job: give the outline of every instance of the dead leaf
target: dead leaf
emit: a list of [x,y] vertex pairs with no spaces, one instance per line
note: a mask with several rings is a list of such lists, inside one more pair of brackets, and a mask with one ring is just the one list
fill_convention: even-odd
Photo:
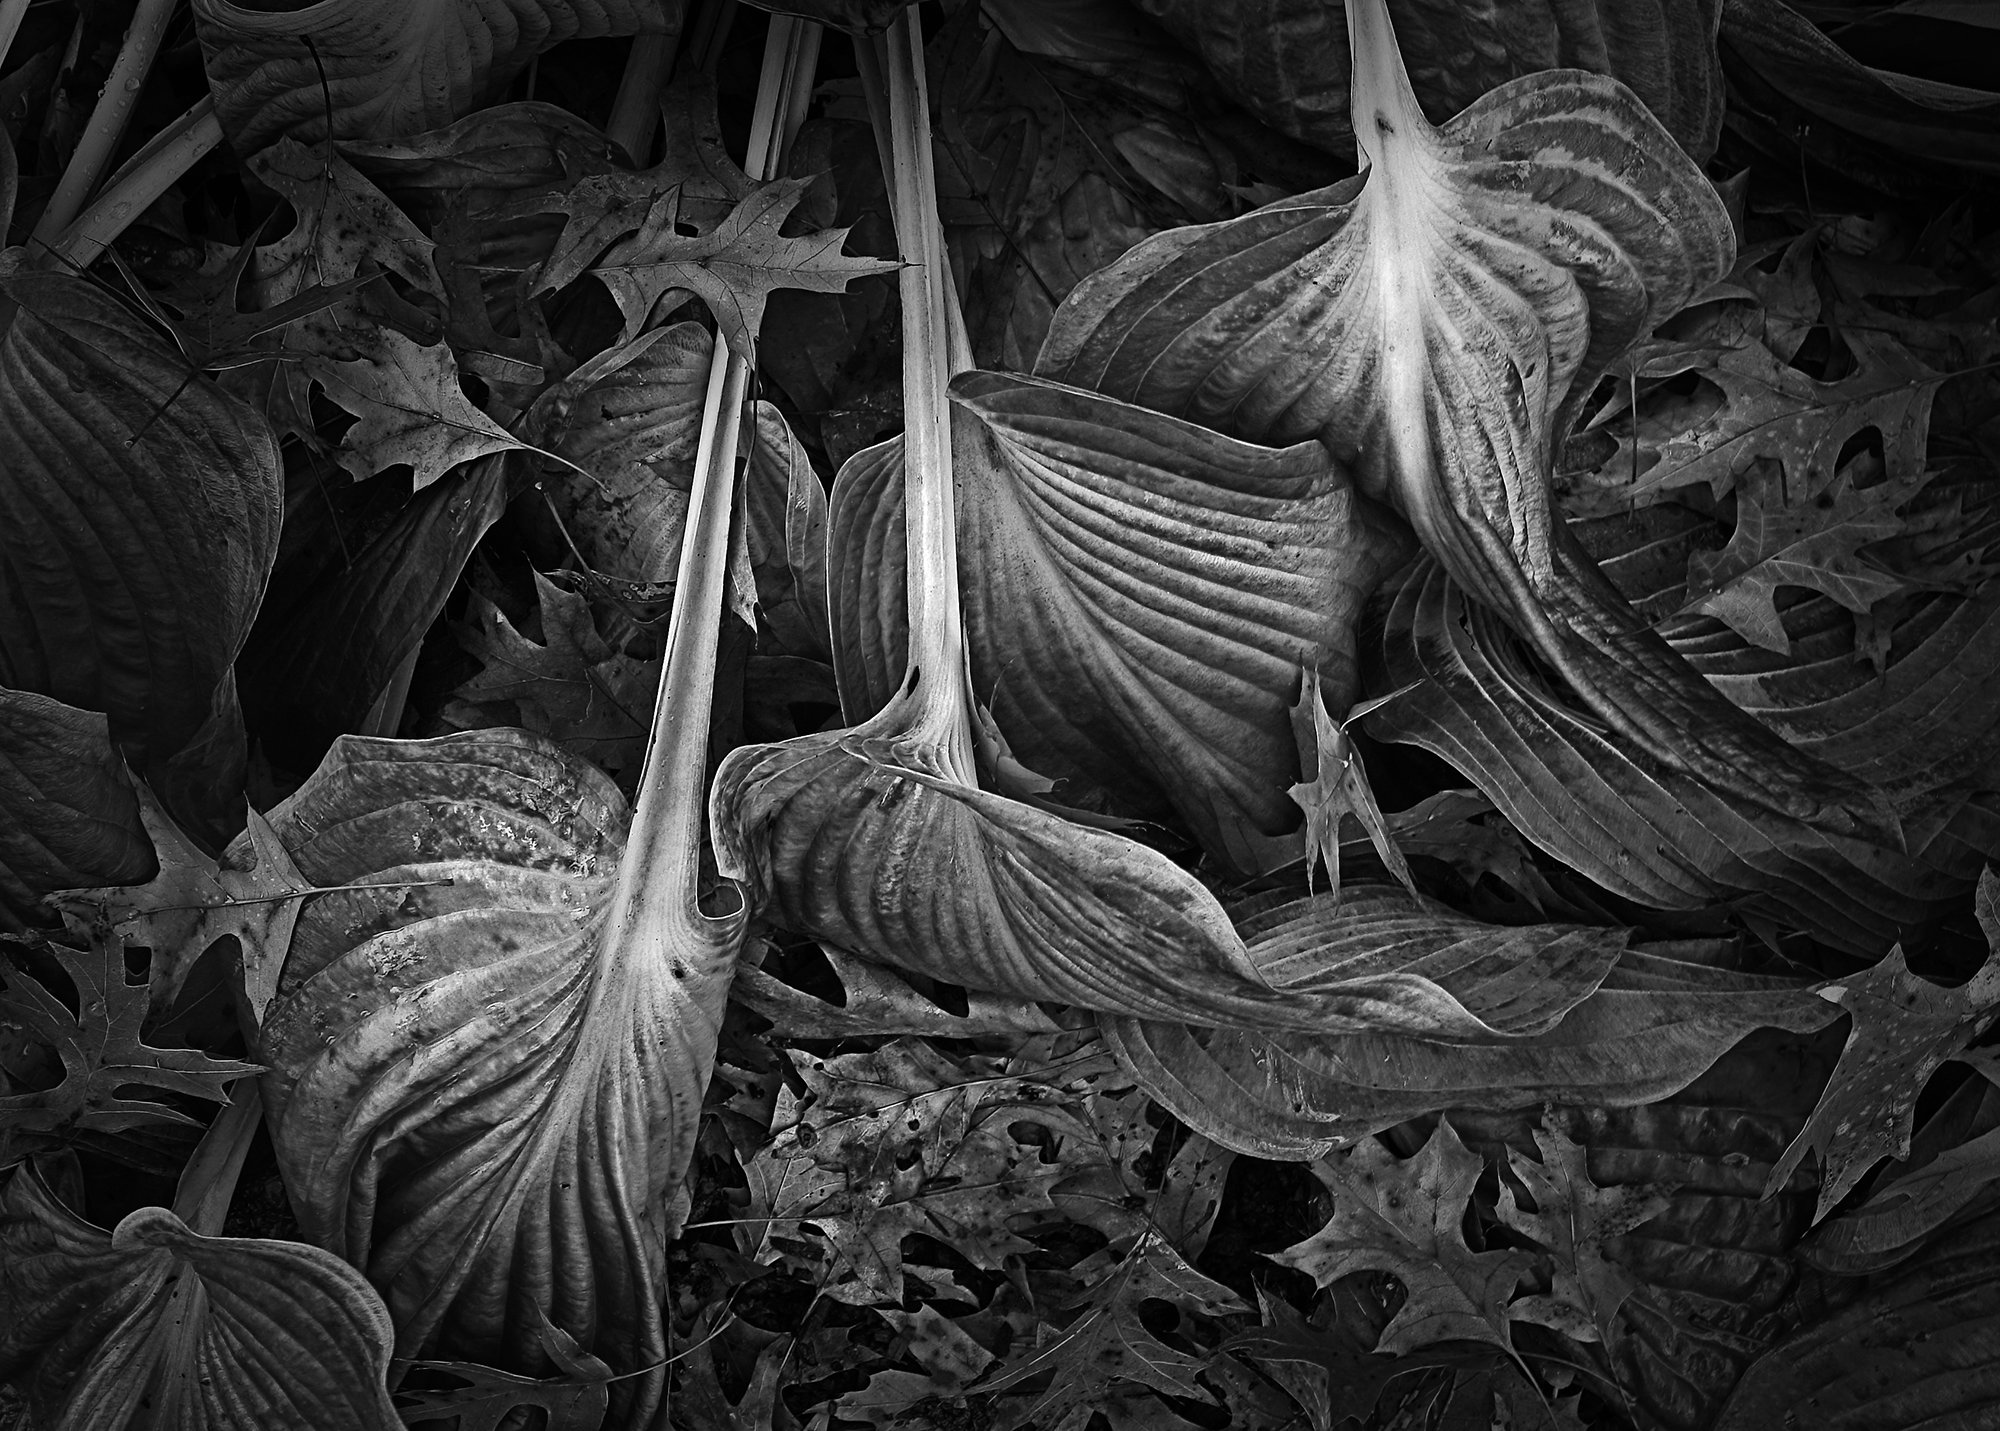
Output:
[[[1324,705],[1317,668],[1304,671],[1300,701],[1293,709],[1293,722],[1299,741],[1301,767],[1313,777],[1290,788],[1290,795],[1306,814],[1306,874],[1309,893],[1316,864],[1325,862],[1331,895],[1339,896],[1341,878],[1339,830],[1343,817],[1352,815],[1361,825],[1386,867],[1414,894],[1415,888],[1408,865],[1390,834],[1359,757],[1345,731],[1346,722],[1333,716]],[[1352,720],[1395,698],[1399,691],[1358,705],[1346,718]]]

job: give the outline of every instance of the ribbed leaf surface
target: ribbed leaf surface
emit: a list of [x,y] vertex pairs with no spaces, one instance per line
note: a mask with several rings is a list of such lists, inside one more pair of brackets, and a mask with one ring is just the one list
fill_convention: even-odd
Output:
[[112,740],[186,820],[227,822],[240,816],[243,744],[230,669],[257,612],[276,549],[283,491],[276,441],[263,419],[208,380],[121,304],[81,278],[39,275],[9,280],[5,290],[21,307],[0,343],[0,684],[107,715]]
[[251,154],[284,135],[308,144],[331,137],[376,139],[420,133],[455,121],[491,98],[537,55],[567,40],[677,29],[682,7],[625,0],[323,0],[288,8],[237,5],[228,0],[197,0],[193,13],[219,118],[238,152]]
[[[1271,951],[1289,984],[1276,989],[1207,889],[1156,851],[1116,835],[1063,820],[1016,801],[926,774],[910,739],[876,736],[906,719],[907,690],[868,727],[738,750],[723,762],[710,795],[717,868],[747,885],[773,922],[859,954],[973,988],[1115,1012],[1251,1028],[1443,1031],[1476,1043],[1515,1039],[1510,1019],[1543,1017],[1549,1000],[1580,999],[1602,976],[1607,940],[1514,945],[1512,957],[1533,959],[1561,991],[1511,988],[1503,952],[1485,966],[1463,947],[1463,922],[1445,914],[1392,955],[1336,938]],[[1491,1002],[1492,1021],[1456,996],[1458,981],[1474,1003]]]
[[1356,6],[1355,88],[1368,108],[1364,175],[1221,224],[1169,231],[1144,242],[1065,300],[1038,361],[1038,371],[1263,442],[1318,436],[1351,465],[1363,492],[1392,499],[1453,578],[1512,625],[1625,743],[1748,801],[1849,831],[1894,828],[1868,792],[1832,768],[1792,750],[1716,696],[1639,620],[1567,534],[1550,503],[1551,450],[1606,369],[1629,345],[1729,268],[1734,239],[1716,191],[1628,90],[1603,76],[1556,70],[1500,86],[1438,130],[1415,107],[1380,0]]
[[317,885],[382,884],[318,897],[303,909],[262,1037],[273,1140],[305,1234],[367,1271],[397,1319],[399,1355],[442,1352],[534,1374],[545,1370],[541,1314],[623,1375],[612,1394],[618,1424],[643,1424],[662,1396],[665,1197],[689,1159],[741,919],[715,922],[710,945],[682,948],[638,938],[613,947],[601,938],[622,849],[623,801],[598,770],[523,732],[487,730],[431,741],[342,740],[303,789],[272,812],[272,823],[302,872]]
[[1857,1301],[1776,1346],[1747,1370],[1714,1426],[1717,1431],[1759,1431],[1774,1426],[1807,1425],[1834,1431],[1979,1431],[2000,1421],[2000,1214],[1990,1214],[1938,1242],[1884,1283],[1871,1288]]
[[[1631,87],[1689,153],[1706,160],[1719,136],[1724,94],[1715,45],[1718,4],[1713,0],[1514,0],[1470,7],[1451,0],[1395,0],[1392,6],[1417,94],[1432,117],[1447,117],[1505,81],[1549,69],[1574,67],[1612,76]],[[1228,92],[1276,128],[1323,148],[1352,154],[1354,143],[1346,78],[1350,60],[1342,6],[1329,0],[1256,0],[1219,7],[1196,0],[1137,0],[1140,7],[1197,50]]]
[[173,1427],[180,1431],[394,1431],[400,1424],[385,1385],[393,1330],[381,1301],[358,1273],[328,1253],[296,1242],[200,1236],[163,1207],[141,1207],[108,1234],[71,1213],[25,1165],[0,1192],[0,1377],[22,1376],[47,1425],[59,1431],[121,1431],[128,1427]]
[[1598,987],[1545,1032],[1510,1042],[1474,1042],[1391,1033],[1328,1034],[1217,1030],[1124,1018],[1101,1020],[1107,1040],[1151,1095],[1195,1130],[1240,1153],[1302,1161],[1416,1116],[1446,1108],[1507,1109],[1557,1100],[1615,1105],[1655,1101],[1687,1085],[1749,1031],[1764,1024],[1799,1030],[1823,1027],[1837,1012],[1788,981],[1746,977],[1634,950],[1623,955]]
[[[1298,827],[1298,809],[1285,792],[1300,777],[1290,714],[1304,666],[1319,668],[1334,707],[1344,712],[1355,690],[1351,624],[1394,541],[1371,540],[1342,471],[1317,443],[1265,449],[1083,390],[1006,374],[966,373],[951,384],[961,589],[976,698],[988,703],[1015,757],[1039,775],[1067,782],[1064,798],[1150,817],[1179,813],[1209,850],[1248,871],[1273,861],[1272,839]],[[862,720],[885,704],[903,677],[903,488],[900,444],[887,444],[847,464],[833,500],[831,553],[838,669],[846,716]]]
[[137,798],[108,737],[105,718],[32,693],[0,689],[0,927],[51,918],[37,907],[41,896],[59,889],[136,883],[149,878],[154,869],[153,849],[140,820]]
[[[1434,563],[1418,563],[1383,592],[1378,675],[1383,690],[1419,684],[1366,719],[1370,734],[1431,749],[1475,780],[1527,838],[1617,894],[1655,908],[1693,908],[1726,900],[1859,954],[1880,954],[1908,927],[1938,914],[1976,879],[1985,832],[1955,820],[1964,796],[1937,799],[1934,787],[1911,801],[1911,851],[1902,853],[1757,806],[1731,804],[1699,780],[1637,759],[1611,740],[1524,660],[1500,621],[1467,602]],[[1840,721],[1858,718],[1833,700],[1824,711],[1803,706],[1788,717],[1791,727],[1852,769],[1894,771],[1888,751],[1902,750],[1902,736],[1872,725],[1868,750],[1837,735]],[[1968,763],[1940,742],[1934,715],[1962,698],[1951,688],[1976,679],[1969,669],[1949,669],[1937,683],[1937,707],[1918,699],[1910,733],[1930,742],[1903,759],[1920,765],[1934,754],[1952,771]],[[1991,712],[1980,706],[1975,734],[1983,737]],[[1740,677],[1735,685],[1747,697],[1759,688]],[[1969,630],[1985,626],[1967,602]],[[1724,652],[1745,650],[1734,637]]]

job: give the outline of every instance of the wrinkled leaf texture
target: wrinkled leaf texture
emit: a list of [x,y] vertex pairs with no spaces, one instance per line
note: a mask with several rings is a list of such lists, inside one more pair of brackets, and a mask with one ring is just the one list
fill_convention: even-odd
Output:
[[492,97],[538,55],[567,39],[676,32],[683,7],[677,4],[648,4],[633,0],[327,0],[286,8],[238,5],[228,0],[196,0],[193,17],[218,115],[235,149],[249,155],[286,136],[310,144],[328,137],[329,110],[334,139],[379,139],[419,133],[456,121]]
[[[1398,1123],[1443,1108],[1512,1109],[1551,1100],[1623,1105],[1656,1101],[1689,1084],[1752,1029],[1766,1025],[1805,1031],[1826,1025],[1836,1012],[1792,981],[1737,974],[1647,950],[1627,949],[1575,1005],[1537,1022],[1526,1036],[1510,1041],[1474,1041],[1409,1036],[1387,1030],[1346,1034],[1221,1030],[1127,1018],[1100,1018],[1106,1041],[1153,1098],[1197,1131],[1238,1152],[1272,1159],[1307,1160]],[[1370,918],[1357,913],[1349,938],[1366,942]]]
[[110,743],[106,718],[33,693],[0,689],[0,927],[17,929],[30,922],[49,922],[39,903],[42,896],[60,889],[127,884],[146,880],[154,872],[154,856],[123,761]]
[[1757,1431],[1780,1425],[1811,1425],[1833,1431],[1970,1431],[1993,1424],[2000,1396],[2000,1214],[1990,1214],[1944,1238],[1843,1309],[1780,1343],[1747,1370],[1714,1425],[1717,1431]]
[[393,1333],[387,1311],[364,1279],[339,1259],[298,1242],[201,1236],[164,1208],[144,1207],[128,1215],[108,1234],[62,1206],[32,1167],[23,1167],[0,1194],[0,1376],[21,1378],[51,1431],[117,1431],[128,1426],[171,1426],[186,1431],[394,1431],[400,1424],[385,1385]]
[[1357,178],[1218,224],[1158,234],[1079,287],[1060,309],[1037,371],[1264,442],[1318,436],[1351,466],[1363,493],[1392,500],[1455,579],[1520,632],[1602,720],[1653,763],[1691,771],[1775,819],[1877,833],[1893,845],[1893,819],[1865,785],[1789,747],[1714,695],[1637,617],[1572,539],[1551,507],[1551,450],[1609,365],[1634,341],[1728,269],[1734,241],[1720,197],[1627,89],[1601,76],[1558,70],[1500,86],[1437,130],[1415,108],[1378,0],[1352,13],[1367,43],[1355,70],[1374,110],[1370,168]]
[[[1303,668],[1315,668],[1343,712],[1356,692],[1351,626],[1378,575],[1383,542],[1372,540],[1341,469],[1316,443],[1267,450],[1083,390],[1009,374],[967,373],[951,383],[961,589],[975,699],[988,704],[1014,756],[1039,776],[1064,782],[1057,798],[1150,819],[1178,813],[1208,850],[1249,873],[1297,856],[1298,810],[1285,792],[1299,777],[1291,714]],[[830,518],[831,597],[843,715],[856,724],[886,705],[904,676],[905,632],[902,446],[892,441],[850,460],[835,487]]]
[[668,955],[641,939],[613,948],[601,941],[624,844],[625,803],[602,773],[527,732],[486,730],[428,741],[342,740],[303,788],[270,815],[298,867],[318,885],[382,884],[320,896],[303,909],[261,1039],[274,1144],[305,1235],[364,1269],[396,1317],[399,1356],[437,1351],[533,1374],[546,1370],[542,1315],[620,1373],[611,1401],[617,1424],[647,1424],[664,1394],[664,1201],[690,1155],[740,917],[716,924],[716,950]]
[[[1549,69],[1575,68],[1612,76],[1631,88],[1688,153],[1704,161],[1717,146],[1723,111],[1723,87],[1716,51],[1718,0],[1511,0],[1473,7],[1446,0],[1396,0],[1392,7],[1418,96],[1431,117],[1442,120],[1506,81]],[[1197,51],[1228,92],[1274,126],[1304,141],[1344,155],[1355,152],[1347,83],[1350,59],[1342,6],[1332,0],[1261,0],[1219,7],[1199,0],[1137,0],[1137,5]]]
[[283,494],[276,440],[260,417],[204,378],[127,309],[83,279],[39,274],[5,285],[20,310],[0,343],[0,449],[8,453],[0,505],[0,684],[106,714],[112,740],[182,818],[204,829],[226,828],[238,818],[245,754],[231,667],[257,612],[276,549]]

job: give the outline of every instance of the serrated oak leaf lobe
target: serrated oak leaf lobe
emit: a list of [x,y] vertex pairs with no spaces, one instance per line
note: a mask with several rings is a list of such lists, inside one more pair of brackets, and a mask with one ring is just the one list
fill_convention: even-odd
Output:
[[[1356,683],[1351,630],[1360,605],[1397,546],[1376,536],[1341,468],[1316,443],[1266,449],[1081,389],[1012,374],[962,373],[950,386],[960,586],[973,688],[1023,766],[1062,785],[1071,804],[1100,803],[1143,818],[1178,814],[1207,848],[1239,869],[1259,869],[1299,821],[1286,790],[1299,776],[1289,712],[1303,669],[1318,669],[1338,700],[1351,699]],[[892,441],[859,454],[844,467],[830,506],[830,597],[844,713],[855,722],[885,706],[904,675],[907,617],[900,574],[905,558],[902,445]]]
[[1572,540],[1550,501],[1551,450],[1618,355],[1728,269],[1735,241],[1716,190],[1628,90],[1603,76],[1561,69],[1497,87],[1438,129],[1416,107],[1381,0],[1349,6],[1364,174],[1225,222],[1157,234],[1079,287],[1059,310],[1036,371],[1263,442],[1319,437],[1352,468],[1363,492],[1392,501],[1451,575],[1507,623],[1574,688],[1595,717],[1654,764],[1687,770],[1752,804],[1893,840],[1894,822],[1866,787],[1788,747],[1712,692],[1637,617]]
[[300,869],[319,886],[362,885],[317,897],[302,912],[261,1039],[274,1144],[306,1235],[364,1269],[396,1315],[399,1355],[444,1352],[532,1373],[545,1367],[544,1317],[615,1368],[614,1414],[644,1420],[662,1397],[665,1199],[689,1158],[742,917],[712,922],[706,940],[606,939],[625,841],[625,803],[601,771],[522,731],[485,730],[427,741],[341,740],[306,786],[272,812],[271,822]]
[[110,1234],[84,1221],[55,1198],[35,1171],[23,1167],[0,1190],[0,1353],[0,1376],[19,1377],[47,1425],[101,1428],[167,1424],[191,1431],[261,1431],[282,1425],[304,1431],[392,1431],[400,1425],[386,1387],[394,1331],[380,1299],[357,1272],[326,1252],[294,1242],[201,1236],[164,1208],[146,1207],[130,1213]]

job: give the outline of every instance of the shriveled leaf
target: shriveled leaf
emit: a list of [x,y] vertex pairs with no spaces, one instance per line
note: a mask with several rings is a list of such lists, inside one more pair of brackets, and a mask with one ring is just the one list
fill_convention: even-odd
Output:
[[27,691],[0,690],[0,927],[15,929],[50,920],[39,901],[51,891],[85,885],[113,885],[143,881],[156,870],[153,853],[123,760],[110,743],[106,718]]
[[406,1393],[398,1412],[404,1426],[451,1420],[455,1431],[502,1431],[519,1408],[534,1407],[544,1412],[543,1431],[598,1431],[608,1411],[611,1370],[603,1361],[580,1350],[573,1338],[545,1318],[540,1331],[550,1362],[565,1375],[558,1378],[529,1378],[468,1362],[430,1361],[416,1364],[427,1373],[443,1372],[465,1383],[453,1390]]
[[[974,685],[1017,761],[1060,786],[1069,803],[1154,818],[1177,812],[1210,850],[1244,871],[1295,858],[1298,813],[1285,791],[1299,776],[1290,712],[1302,667],[1321,672],[1337,704],[1352,698],[1351,620],[1396,543],[1376,540],[1340,470],[1316,444],[1266,450],[1081,390],[1009,375],[975,373],[952,384],[954,466],[967,472],[957,507],[959,567]],[[903,600],[892,574],[904,563],[901,449],[892,443],[851,460],[835,489],[831,533],[836,661],[845,713],[858,721],[886,704],[904,672]]]
[[1333,1193],[1333,1212],[1327,1224],[1309,1238],[1276,1255],[1276,1261],[1309,1274],[1322,1288],[1355,1271],[1388,1272],[1404,1284],[1406,1298],[1374,1349],[1398,1354],[1448,1339],[1483,1341],[1511,1350],[1506,1304],[1535,1261],[1532,1254],[1516,1249],[1474,1253],[1466,1244],[1462,1227],[1473,1185],[1484,1168],[1484,1159],[1466,1149],[1446,1119],[1442,1119],[1422,1150],[1413,1158],[1399,1162],[1381,1144],[1370,1139],[1318,1161],[1314,1170]]
[[1575,544],[1551,505],[1552,451],[1607,368],[1637,340],[1727,270],[1735,244],[1718,194],[1627,88],[1571,69],[1510,81],[1438,129],[1416,107],[1382,0],[1360,0],[1348,10],[1367,170],[1362,176],[1220,224],[1171,231],[1148,240],[1066,299],[1037,364],[1038,371],[1265,442],[1318,436],[1353,467],[1361,491],[1396,504],[1435,558],[1482,603],[1500,613],[1624,746],[1728,792],[1739,802],[1895,843],[1895,821],[1872,793],[1835,769],[1792,750],[1720,699],[1651,633]]
[[21,1169],[0,1194],[0,1377],[22,1376],[46,1424],[115,1430],[169,1425],[193,1431],[259,1431],[280,1425],[306,1431],[393,1431],[400,1425],[386,1388],[393,1333],[388,1313],[361,1275],[325,1251],[288,1241],[200,1236],[167,1209],[146,1206],[128,1215],[108,1234],[64,1208],[33,1169]]
[[1470,605],[1438,568],[1423,561],[1380,592],[1380,690],[1412,688],[1366,718],[1370,735],[1428,748],[1471,776],[1526,838],[1615,893],[1654,908],[1695,908],[1728,900],[1748,912],[1808,930],[1836,947],[1873,955],[1962,895],[1972,873],[1924,829],[1912,833],[1908,853],[1828,825],[1813,815],[1795,816],[1734,798],[1683,772],[1642,759],[1609,738],[1590,714],[1565,702],[1519,654],[1498,619]]
[[1947,989],[1909,972],[1899,945],[1873,969],[1820,986],[1819,997],[1846,1009],[1854,1021],[1842,1057],[1812,1117],[1772,1173],[1767,1193],[1781,1185],[1810,1149],[1820,1155],[1823,1173],[1815,1221],[1825,1216],[1882,1157],[1908,1157],[1916,1101],[1932,1074],[1989,1026],[2000,1007],[2000,879],[1990,869],[1981,875],[1977,896],[1979,917],[1993,951],[1984,965],[1965,985]]
[[465,0],[320,0],[299,8],[275,10],[236,5],[229,0],[199,0],[194,16],[218,116],[236,149],[247,156],[285,136],[309,143],[333,137],[378,139],[418,133],[456,120],[494,97],[539,54],[568,39],[677,31],[680,7],[639,5],[632,0],[509,0],[488,7]]
[[[1683,148],[1703,160],[1713,151],[1720,133],[1724,88],[1714,46],[1719,5],[1712,0],[1594,0],[1590,4],[1508,3],[1475,10],[1437,0],[1396,0],[1393,12],[1409,58],[1413,83],[1427,113],[1442,120],[1505,81],[1559,67],[1576,67],[1615,77],[1636,92]],[[1139,0],[1139,6],[1196,49],[1227,90],[1276,128],[1323,148],[1351,155],[1355,145],[1346,75],[1351,61],[1341,7],[1316,0],[1264,0],[1219,11],[1190,0]]]
[[1589,1177],[1585,1149],[1565,1135],[1551,1120],[1533,1131],[1541,1156],[1540,1164],[1510,1149],[1509,1166],[1531,1195],[1533,1210],[1524,1209],[1504,1179],[1499,1192],[1498,1215],[1503,1223],[1547,1248],[1554,1261],[1551,1292],[1518,1299],[1508,1310],[1512,1318],[1562,1330],[1576,1340],[1611,1342],[1613,1324],[1623,1303],[1638,1288],[1635,1279],[1607,1252],[1607,1239],[1618,1237],[1668,1209],[1672,1187],[1659,1185],[1600,1188]]
[[1308,777],[1288,792],[1306,814],[1306,873],[1310,893],[1315,867],[1324,862],[1332,896],[1340,893],[1340,829],[1344,816],[1353,816],[1386,866],[1407,886],[1414,888],[1408,865],[1388,830],[1358,753],[1347,735],[1343,721],[1328,711],[1316,668],[1305,672],[1300,700],[1292,715],[1299,734],[1301,762]]
[[1781,1342],[1747,1370],[1714,1424],[1718,1431],[1758,1431],[1792,1421],[1840,1431],[1912,1431],[1917,1427],[1969,1431],[1987,1422],[2000,1391],[2000,1278],[2000,1214],[1990,1214],[1936,1243],[1895,1275],[1872,1286],[1855,1301]]
[[445,1353],[533,1376],[548,1367],[544,1317],[613,1368],[612,1416],[643,1421],[662,1396],[665,1197],[688,1162],[741,920],[639,923],[619,896],[625,804],[603,774],[525,732],[482,731],[430,741],[342,740],[302,789],[271,812],[271,822],[298,867],[320,886],[378,884],[317,896],[301,914],[261,1039],[273,1141],[305,1235],[367,1271],[396,1316],[399,1354]]
[[229,1082],[258,1071],[256,1064],[214,1058],[194,1047],[157,1047],[147,1042],[141,1029],[154,1004],[148,984],[127,982],[123,940],[109,929],[78,926],[70,936],[89,940],[84,948],[51,940],[33,946],[62,970],[74,991],[71,995],[29,972],[15,955],[0,965],[0,1018],[52,1050],[62,1065],[62,1078],[52,1088],[0,1096],[0,1131],[36,1143],[76,1132],[116,1133],[160,1123],[198,1126],[163,1094],[227,1103]]
[[895,971],[861,961],[830,947],[823,952],[841,985],[842,999],[837,1004],[795,988],[762,969],[740,968],[731,997],[772,1022],[774,1033],[795,1038],[841,1038],[859,1035],[918,1034],[939,1037],[968,1037],[996,1033],[1054,1033],[1059,1026],[1035,1003],[973,991],[965,996],[965,1013],[954,1013],[921,992]]
[[759,401],[755,407],[754,441],[745,464],[744,489],[747,552],[755,580],[759,615],[784,650],[825,660],[830,654],[827,557],[828,495],[799,439],[774,404]]
[[1834,1011],[1794,982],[1739,975],[1633,950],[1622,956],[1595,991],[1544,1033],[1509,1043],[1485,1044],[1405,1037],[1387,1033],[1319,1036],[1207,1030],[1127,1019],[1100,1020],[1108,1044],[1149,1093],[1192,1128],[1246,1155],[1289,1160],[1310,1159],[1406,1120],[1445,1108],[1505,1109],[1555,1101],[1588,1101],[1616,1106],[1658,1100],[1687,1085],[1752,1030],[1765,1025],[1808,1031],[1830,1023]]
[[620,240],[600,254],[590,268],[609,288],[625,317],[627,338],[640,332],[663,297],[672,292],[692,293],[708,306],[731,349],[750,360],[769,293],[781,287],[840,293],[855,278],[894,269],[893,262],[842,255],[846,229],[787,236],[779,229],[804,195],[807,180],[779,179],[755,186],[711,232],[686,238],[676,232],[679,196],[671,191],[654,200],[633,236]]
[[226,834],[240,810],[245,751],[231,668],[257,614],[277,548],[283,489],[275,437],[259,416],[214,385],[107,293],[78,277],[38,275],[8,280],[6,295],[21,306],[0,343],[0,449],[7,454],[0,503],[0,685],[106,714],[111,741],[184,819]]

